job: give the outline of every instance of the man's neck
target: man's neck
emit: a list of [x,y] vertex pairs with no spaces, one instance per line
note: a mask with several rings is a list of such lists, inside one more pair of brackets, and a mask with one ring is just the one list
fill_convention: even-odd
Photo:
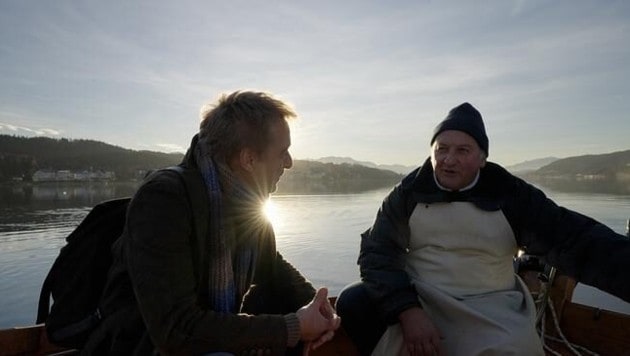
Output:
[[480,173],[480,171],[478,171],[475,177],[472,182],[468,185],[461,189],[455,190],[447,188],[441,185],[438,180],[437,177],[433,171],[433,174],[434,180],[439,189],[446,191],[466,191],[471,189],[475,186],[479,179]]

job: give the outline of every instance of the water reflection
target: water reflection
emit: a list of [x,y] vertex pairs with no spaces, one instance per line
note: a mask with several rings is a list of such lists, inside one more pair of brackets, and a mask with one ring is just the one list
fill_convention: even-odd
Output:
[[[88,184],[56,184],[52,183],[0,187],[0,302],[0,328],[34,323],[37,301],[42,281],[68,235],[96,203],[105,200],[132,195],[138,185],[131,183]],[[268,210],[270,220],[274,226],[279,251],[317,286],[329,286],[331,295],[337,295],[343,286],[360,278],[357,263],[361,233],[371,225],[383,199],[391,188],[386,187],[355,194],[341,194],[340,190],[332,194],[305,194],[297,195],[273,194]],[[541,186],[544,192],[559,204],[593,217],[619,232],[625,231],[626,222],[630,215],[630,193],[617,195],[588,192],[568,193],[554,187]],[[586,288],[576,290],[574,300],[599,307],[630,313],[630,304],[621,301],[619,306],[604,300],[601,294]],[[306,191],[321,189],[310,186]]]
[[279,251],[317,286],[328,286],[331,295],[337,295],[346,284],[359,278],[357,262],[360,242],[360,234],[371,225],[382,200],[390,189],[386,188],[357,194],[299,195],[285,195],[273,196],[272,199],[281,217],[274,226]]
[[350,179],[341,179],[328,181],[314,180],[287,180],[279,182],[277,194],[307,195],[318,194],[355,194],[394,186],[401,179],[397,179],[389,181],[364,179],[348,180]]
[[577,192],[575,191],[568,191],[557,186],[549,186],[539,185],[538,187],[551,199],[555,201],[557,204],[593,218],[606,225],[619,233],[624,234],[630,218],[630,193],[626,194],[610,194],[586,190]]
[[611,179],[561,179],[563,178],[551,179],[548,178],[544,179],[533,177],[523,177],[527,180],[532,183],[546,187],[555,191],[571,193],[593,193],[619,195],[630,195],[630,181],[622,181]]
[[92,206],[103,200],[132,195],[137,188],[138,183],[134,182],[117,182],[73,183],[64,182],[54,183],[44,183],[5,185],[0,186],[0,209],[15,209],[33,207],[40,209],[66,208],[73,207]]

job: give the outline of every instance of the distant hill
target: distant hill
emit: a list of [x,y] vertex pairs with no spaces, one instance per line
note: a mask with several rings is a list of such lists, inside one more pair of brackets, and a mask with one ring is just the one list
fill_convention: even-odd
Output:
[[[22,137],[7,135],[0,135],[0,182],[15,179],[30,180],[36,170],[103,171],[113,171],[118,180],[127,180],[141,177],[145,171],[177,164],[183,159],[182,153],[167,153],[131,150],[97,141],[83,139],[75,140],[40,137]],[[286,171],[279,185],[279,192],[299,193],[346,192],[354,192],[394,185],[415,167],[396,165],[380,165],[370,162],[358,161],[348,157],[326,157],[316,160],[295,160],[293,169]],[[507,168],[513,172],[522,171],[519,175],[528,180],[555,184],[561,188],[569,187],[568,181],[586,182],[590,185],[601,185],[615,188],[617,191],[630,192],[630,150],[605,154],[579,156],[560,159],[550,157],[521,163]]]
[[352,193],[375,189],[390,186],[392,187],[402,179],[403,175],[397,173],[392,171],[363,166],[363,165],[343,163],[339,164],[331,163],[325,163],[307,160],[294,160],[294,164],[292,168],[284,173],[278,186],[278,193]]
[[81,139],[75,140],[63,139],[56,139],[45,137],[24,137],[5,135],[0,135],[0,180],[7,180],[13,177],[21,177],[28,180],[36,170],[48,169],[53,170],[98,170],[113,171],[118,179],[127,179],[136,178],[139,173],[149,170],[178,164],[184,158],[182,153],[165,153],[150,151],[135,151],[97,141]]
[[603,178],[624,180],[630,177],[630,150],[605,154],[576,156],[560,159],[542,167],[534,172],[537,176],[552,178],[598,177]]
[[556,160],[534,171],[525,172],[519,175],[526,180],[554,190],[566,192],[595,192],[609,194],[630,194],[630,150],[605,154],[576,156]]
[[[113,171],[118,180],[140,179],[146,171],[178,164],[184,158],[182,153],[165,153],[149,151],[139,151],[127,149],[92,140],[83,140],[55,139],[43,137],[20,137],[0,134],[0,181],[9,181],[16,177],[29,181],[37,170],[100,171]],[[326,192],[354,192],[394,185],[402,178],[400,174],[387,170],[343,163],[339,164],[295,160],[293,168],[285,172],[279,187],[279,192],[321,193]]]
[[538,170],[538,169],[560,159],[556,157],[547,157],[531,160],[525,161],[517,164],[504,167],[509,171],[514,174],[516,173],[520,173]]
[[326,156],[328,157],[324,157],[311,160],[317,162],[339,164],[353,164],[368,167],[392,171],[401,174],[406,174],[410,172],[418,166],[409,166],[393,164],[389,165],[381,164],[376,164],[372,162],[366,161],[358,161],[348,157]]

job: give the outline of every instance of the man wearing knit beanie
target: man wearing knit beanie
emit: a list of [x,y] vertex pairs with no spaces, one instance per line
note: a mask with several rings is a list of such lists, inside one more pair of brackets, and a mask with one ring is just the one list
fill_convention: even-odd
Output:
[[442,132],[448,130],[457,130],[465,132],[474,138],[478,144],[480,148],[484,151],[487,159],[489,142],[485,129],[482,117],[478,110],[470,104],[466,102],[451,110],[443,121],[441,122],[435,127],[433,136],[430,143],[433,144],[437,136]]
[[361,281],[349,285],[340,292],[336,305],[343,327],[363,355],[482,355],[544,355],[543,349],[535,327],[535,306],[528,290],[514,273],[513,258],[519,249],[534,255],[539,255],[552,266],[561,266],[563,272],[582,283],[594,286],[630,302],[630,282],[625,275],[607,273],[613,270],[630,270],[630,241],[593,219],[556,205],[542,191],[513,175],[497,164],[486,161],[489,144],[481,114],[468,102],[452,109],[436,127],[431,138],[430,157],[396,186],[384,200],[372,227],[362,234],[359,258]]
[[485,166],[489,144],[481,114],[470,103],[463,103],[450,111],[444,120],[436,126],[431,142],[432,149],[431,160],[436,182],[441,189],[452,191],[465,190],[473,186],[477,179],[481,168]]

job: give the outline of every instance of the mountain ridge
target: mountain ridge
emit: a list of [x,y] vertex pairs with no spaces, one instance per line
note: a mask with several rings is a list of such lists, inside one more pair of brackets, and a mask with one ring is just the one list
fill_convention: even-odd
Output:
[[514,173],[520,173],[524,172],[535,171],[553,162],[562,159],[555,157],[546,157],[542,158],[534,159],[525,161],[505,167],[508,171]]
[[[106,171],[115,173],[107,176],[120,180],[141,180],[148,171],[160,168],[179,164],[185,155],[178,153],[166,153],[151,151],[138,151],[108,144],[100,141],[81,139],[74,140],[66,139],[55,139],[44,137],[24,137],[5,135],[0,135],[0,181],[31,181],[36,172],[41,170],[56,171],[64,171],[64,177],[80,172]],[[394,184],[402,178],[400,174],[387,170],[358,165],[325,163],[295,159],[293,168],[285,172],[278,191],[289,192],[349,192],[359,190],[374,189]]]
[[536,175],[552,177],[562,177],[597,176],[611,178],[623,178],[624,175],[630,175],[630,150],[618,151],[603,154],[592,154],[563,158],[552,162],[538,169],[534,172]]
[[315,159],[304,159],[306,160],[320,162],[324,163],[343,164],[355,164],[373,168],[382,169],[392,171],[396,173],[402,174],[406,174],[410,172],[418,166],[409,166],[398,164],[377,164],[373,162],[367,161],[359,161],[347,156],[327,156]]
[[[137,178],[138,172],[177,164],[181,162],[183,154],[128,149],[89,139],[56,139],[44,137],[25,137],[6,135],[0,135],[0,180],[5,180],[34,173],[35,169],[68,169],[73,170],[98,169],[115,171],[117,177],[122,179]],[[564,158],[548,157],[526,161],[505,168],[514,173],[521,173],[532,179],[547,178],[568,178],[610,179],[625,180],[630,179],[630,150],[600,154],[583,155]],[[316,159],[303,159],[294,161],[315,162],[325,164],[359,166],[392,172],[397,176],[407,174],[416,167],[397,164],[377,164],[367,161],[361,161],[345,156],[327,156]],[[312,169],[306,164],[299,164],[300,169]],[[318,166],[321,170],[331,171],[332,167]],[[364,174],[376,176],[375,172],[362,170]]]

